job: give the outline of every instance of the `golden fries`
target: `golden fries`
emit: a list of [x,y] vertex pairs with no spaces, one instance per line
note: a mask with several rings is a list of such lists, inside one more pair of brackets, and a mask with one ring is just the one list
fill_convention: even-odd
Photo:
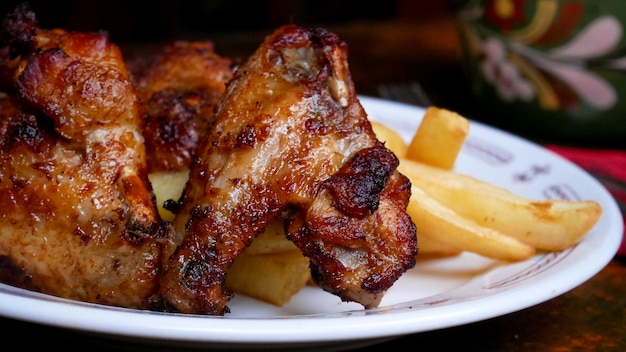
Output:
[[397,132],[377,122],[373,123],[374,130],[381,141],[395,141],[386,145],[400,158],[399,170],[412,181],[412,195],[407,211],[417,225],[420,250],[420,255],[429,257],[455,255],[462,251],[468,251],[493,258],[505,260],[521,260],[533,255],[537,249],[555,251],[566,249],[580,241],[599,219],[602,213],[601,205],[594,201],[538,200],[520,196],[507,190],[469,176],[453,172],[455,162],[469,132],[470,122],[462,116],[448,110],[429,106],[409,145],[404,143]]
[[470,125],[469,120],[458,114],[448,110],[435,107],[428,107],[417,130],[408,146],[405,154],[408,159],[422,162],[426,164],[445,169],[452,169],[458,154],[463,145],[468,134]]
[[412,185],[412,193],[407,211],[418,228],[418,236],[427,236],[438,240],[448,245],[491,258],[512,261],[524,260],[532,256],[535,252],[534,248],[500,232],[477,224],[471,220],[458,215],[449,208],[442,205],[422,189]]
[[464,250],[457,246],[448,243],[444,243],[439,240],[435,237],[431,237],[427,232],[419,231],[418,240],[419,254],[416,259],[430,259],[435,258],[456,256],[461,254]]
[[540,249],[555,251],[562,250],[575,244],[595,225],[602,213],[602,207],[595,201],[537,200],[517,195],[507,190],[469,176],[428,166],[406,159],[400,162],[399,170],[409,178],[413,184],[422,189],[441,204],[458,214],[483,226],[491,228],[534,247]]
[[182,170],[184,171],[172,172],[157,172],[148,174],[148,177],[153,187],[153,190],[155,194],[159,214],[163,220],[170,221],[174,220],[174,214],[163,208],[164,201],[171,199],[177,201],[180,197],[187,181],[189,177],[189,170]]
[[226,277],[226,285],[234,292],[246,295],[280,307],[288,302],[302,287],[306,285],[310,277],[309,260],[298,250],[292,250],[278,253],[266,254],[249,254],[245,252],[237,256]]

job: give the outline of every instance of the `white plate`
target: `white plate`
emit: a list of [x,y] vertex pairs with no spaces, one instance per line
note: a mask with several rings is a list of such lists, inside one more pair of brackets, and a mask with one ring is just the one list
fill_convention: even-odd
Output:
[[[517,311],[545,301],[569,291],[598,273],[613,257],[620,243],[623,229],[622,219],[615,201],[597,181],[575,165],[536,145],[512,135],[472,121],[470,133],[458,159],[457,170],[505,187],[517,193],[536,198],[594,199],[603,205],[604,213],[599,222],[577,246],[562,252],[541,254],[521,263],[505,264],[468,253],[454,258],[423,261],[404,275],[388,292],[378,309],[364,310],[355,303],[343,303],[337,298],[316,288],[306,287],[285,306],[279,308],[239,295],[229,304],[233,314],[224,317],[189,316],[115,308],[65,300],[0,284],[0,315],[32,322],[125,339],[168,345],[215,348],[277,347],[298,349],[326,347],[343,348],[370,344],[401,335],[444,328],[478,321]],[[361,97],[361,101],[373,120],[381,121],[401,132],[404,138],[410,140],[423,114],[423,109],[368,97]]]

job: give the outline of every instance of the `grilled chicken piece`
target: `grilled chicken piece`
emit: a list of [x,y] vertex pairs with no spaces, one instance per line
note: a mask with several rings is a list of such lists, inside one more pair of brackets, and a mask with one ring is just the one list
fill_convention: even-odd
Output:
[[4,95],[0,126],[0,262],[2,266],[3,280],[56,296],[96,303],[136,308],[152,308],[160,276],[162,247],[159,229],[159,221],[152,191],[147,178],[145,152],[141,130],[141,109],[118,48],[110,43],[105,33],[81,33],[38,29],[33,13],[22,6],[4,20],[3,31],[9,40],[12,56],[19,55],[20,64],[14,75],[18,105],[11,95]]
[[147,113],[143,134],[146,141],[148,172],[188,170],[194,152],[208,127],[208,123],[213,114],[214,107],[225,90],[226,84],[232,77],[231,60],[217,55],[211,42],[191,42],[179,41],[168,46],[144,67],[145,63],[135,65],[139,68],[136,72],[132,72],[138,92]]
[[359,102],[348,69],[346,44],[324,29],[309,30],[289,24],[268,37],[244,65],[237,70],[216,110],[213,123],[191,166],[190,178],[181,200],[181,210],[174,221],[174,247],[162,279],[160,291],[170,309],[186,313],[221,315],[229,311],[227,304],[233,294],[224,286],[226,271],[237,256],[264,228],[271,219],[280,216],[287,218],[288,236],[311,261],[312,276],[322,288],[348,301],[356,301],[367,307],[377,307],[385,291],[408,269],[414,266],[417,249],[416,228],[405,211],[410,194],[410,181],[396,170],[398,160],[375,136],[365,112]]

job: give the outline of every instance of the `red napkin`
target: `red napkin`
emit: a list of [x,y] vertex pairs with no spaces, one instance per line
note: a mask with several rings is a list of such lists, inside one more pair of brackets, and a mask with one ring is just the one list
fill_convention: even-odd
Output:
[[[626,205],[626,151],[611,149],[591,149],[566,147],[555,145],[545,145],[546,148],[572,161],[599,179],[607,189],[614,197],[618,203],[622,203]],[[626,230],[625,228],[622,242],[618,250],[617,254],[622,256],[626,255]],[[622,216],[626,226],[626,215],[622,207]]]

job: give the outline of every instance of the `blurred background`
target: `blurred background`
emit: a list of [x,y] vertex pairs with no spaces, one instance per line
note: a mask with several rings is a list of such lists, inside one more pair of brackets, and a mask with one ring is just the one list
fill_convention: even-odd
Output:
[[[183,38],[203,37],[212,33],[258,30],[270,30],[283,24],[294,23],[305,25],[325,25],[367,20],[409,20],[429,18],[443,15],[451,10],[457,1],[449,0],[418,0],[414,1],[396,0],[370,3],[359,3],[357,7],[353,1],[309,0],[266,0],[254,1],[232,0],[191,0],[187,1],[165,0],[151,1],[148,6],[145,2],[116,0],[99,2],[72,0],[29,0],[43,27],[60,26],[82,31],[107,30],[115,42],[128,42],[164,40]],[[10,11],[24,1],[6,0],[0,4],[0,8],[3,13]]]
[[[281,25],[291,23],[309,27],[324,26],[337,34],[348,43],[350,69],[359,94],[378,96],[381,85],[417,82],[431,95],[432,102],[462,111],[471,100],[464,101],[462,91],[466,88],[462,81],[458,37],[452,17],[462,0],[395,0],[368,2],[317,0],[266,0],[254,1],[232,0],[192,0],[188,1],[158,0],[148,3],[124,0],[101,1],[57,0],[29,0],[42,28],[61,28],[78,31],[105,31],[109,33],[111,41],[121,46],[126,58],[151,52],[174,40],[210,40],[215,43],[216,51],[223,56],[244,58],[255,50],[265,36]],[[5,14],[24,1],[5,0],[0,3],[0,13]],[[446,96],[458,97],[447,102]]]
[[[413,61],[416,55],[422,57],[436,55],[429,47],[436,42],[442,42],[456,50],[456,39],[450,31],[441,32],[436,28],[429,34],[429,25],[420,25],[425,22],[433,22],[451,18],[459,0],[415,0],[392,0],[368,4],[349,1],[314,0],[268,0],[254,1],[232,0],[191,0],[187,1],[165,0],[152,1],[149,6],[142,2],[116,0],[101,2],[70,0],[31,0],[30,3],[36,14],[42,29],[55,27],[78,31],[107,31],[113,43],[132,49],[133,45],[151,43],[166,43],[176,39],[189,40],[213,40],[216,44],[217,50],[225,55],[249,55],[265,36],[281,25],[292,23],[308,27],[323,26],[335,31],[353,48],[352,59],[359,60],[359,56],[371,56],[375,59],[397,57]],[[0,11],[5,14],[24,1],[6,0],[0,3]],[[416,31],[411,27],[417,24],[427,32]],[[399,40],[406,43],[401,49],[395,45]],[[422,42],[423,32],[428,38],[427,43]],[[395,24],[403,24],[403,28],[396,28]]]
[[[541,143],[559,143],[590,146],[625,147],[624,133],[609,137],[601,131],[615,131],[606,121],[593,122],[591,127],[599,129],[599,133],[592,134],[586,124],[593,119],[588,109],[581,118],[567,120],[570,111],[560,112],[556,119],[542,120],[543,110],[523,105],[495,105],[496,94],[492,88],[487,96],[479,96],[472,89],[476,89],[476,73],[469,70],[466,58],[467,49],[458,25],[459,9],[468,4],[488,4],[491,10],[511,15],[511,20],[496,22],[504,26],[518,21],[520,25],[529,27],[542,11],[534,11],[543,2],[559,3],[563,10],[567,4],[582,7],[588,16],[600,11],[601,4],[621,4],[625,1],[560,0],[554,1],[530,0],[413,0],[394,0],[356,3],[351,1],[311,0],[265,0],[259,1],[227,0],[156,0],[147,4],[137,1],[30,0],[42,28],[55,27],[78,31],[107,31],[111,41],[121,46],[126,59],[153,52],[174,40],[212,40],[218,54],[234,58],[245,58],[255,50],[265,36],[281,25],[292,23],[308,27],[321,26],[333,31],[348,44],[350,68],[358,93],[362,95],[384,96],[390,85],[418,85],[428,98],[427,103],[454,110],[469,118],[487,123]],[[5,0],[0,3],[0,13],[7,13],[23,1]],[[619,117],[619,131],[625,131],[626,118]],[[575,13],[563,11],[561,18],[574,18]],[[563,84],[552,84],[558,91]],[[476,52],[477,60],[481,59],[482,52]],[[542,131],[543,121],[550,121]],[[620,109],[615,112],[626,117]],[[523,12],[532,9],[533,14]],[[611,123],[617,119],[611,116]]]

